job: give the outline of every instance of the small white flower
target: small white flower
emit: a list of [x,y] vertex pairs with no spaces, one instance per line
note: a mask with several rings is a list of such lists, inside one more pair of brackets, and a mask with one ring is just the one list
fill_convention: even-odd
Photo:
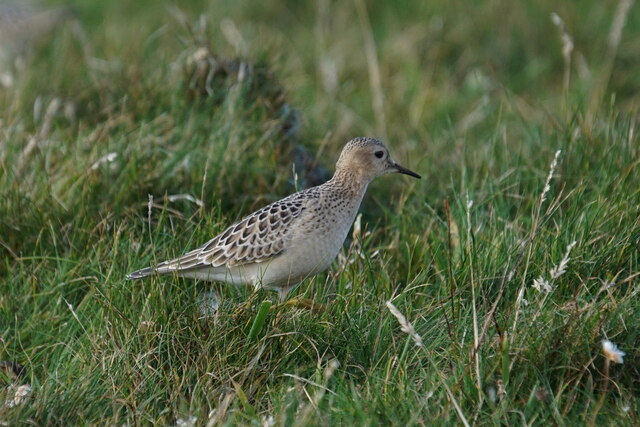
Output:
[[543,293],[550,293],[552,289],[550,283],[541,276],[540,277],[534,280],[533,286],[538,292]]
[[111,152],[101,157],[95,162],[94,162],[90,168],[92,170],[97,170],[102,164],[107,163],[113,163],[119,155],[115,152]]
[[178,418],[176,421],[176,427],[193,427],[197,421],[197,417],[193,416],[189,416],[188,419]]
[[620,350],[617,345],[612,342],[608,340],[603,340],[602,343],[603,352],[606,359],[615,363],[620,363],[620,364],[624,363],[623,357],[627,354]]
[[12,385],[7,388],[9,397],[13,392],[13,396],[5,401],[5,406],[8,408],[12,408],[21,404],[25,402],[28,396],[32,390],[30,384],[23,384],[25,385],[16,386]]
[[263,427],[271,427],[275,425],[275,420],[273,415],[264,416],[264,414],[261,418],[261,423]]

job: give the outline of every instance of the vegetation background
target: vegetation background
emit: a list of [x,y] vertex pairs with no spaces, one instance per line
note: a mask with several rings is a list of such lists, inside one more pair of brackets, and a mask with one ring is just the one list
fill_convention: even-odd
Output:
[[[477,424],[640,425],[640,300],[640,147],[637,130],[640,81],[640,10],[631,0],[533,1],[235,1],[75,1],[42,3],[42,9],[72,5],[74,14],[54,14],[39,38],[35,26],[26,32],[34,42],[27,44],[0,26],[5,57],[0,102],[0,356],[5,373],[0,380],[0,424],[254,424],[258,425]],[[165,277],[130,283],[125,274],[200,245],[245,213],[328,176],[345,141],[361,134],[385,139],[399,162],[424,175],[420,182],[397,176],[377,179],[364,201],[361,219],[331,271],[303,283],[294,293],[327,305],[321,314],[288,306],[268,307],[275,294]],[[610,364],[602,351],[601,340],[610,339],[626,353],[624,364]],[[216,313],[203,309],[203,291],[222,295]]]

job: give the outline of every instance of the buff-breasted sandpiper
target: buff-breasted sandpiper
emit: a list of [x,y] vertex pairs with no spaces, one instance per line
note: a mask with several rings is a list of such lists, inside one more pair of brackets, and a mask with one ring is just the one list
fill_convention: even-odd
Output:
[[396,172],[419,178],[420,176],[392,160],[386,145],[374,138],[359,137],[348,142],[343,149],[336,166],[336,170],[332,178],[324,184],[295,193],[260,209],[225,230],[202,246],[178,258],[128,274],[127,279],[139,279],[154,274],[173,274],[177,276],[212,281],[224,282],[236,285],[249,285],[278,291],[281,301],[287,296],[287,292],[303,280],[327,269],[337,255],[353,223],[369,183],[375,178],[384,174]]

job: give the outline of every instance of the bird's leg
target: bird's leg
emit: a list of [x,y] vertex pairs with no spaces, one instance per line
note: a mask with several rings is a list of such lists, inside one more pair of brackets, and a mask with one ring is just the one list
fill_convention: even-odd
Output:
[[285,302],[287,295],[290,289],[289,287],[281,287],[277,290],[279,297],[279,303],[281,304]]

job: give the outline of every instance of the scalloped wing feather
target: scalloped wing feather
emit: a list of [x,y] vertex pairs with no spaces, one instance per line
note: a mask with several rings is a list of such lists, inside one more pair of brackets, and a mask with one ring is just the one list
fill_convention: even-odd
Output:
[[284,252],[292,234],[291,224],[306,208],[311,194],[307,191],[294,194],[264,207],[231,226],[201,247],[173,260],[167,261],[159,264],[156,269],[158,273],[189,270],[202,268],[231,267],[268,261]]

